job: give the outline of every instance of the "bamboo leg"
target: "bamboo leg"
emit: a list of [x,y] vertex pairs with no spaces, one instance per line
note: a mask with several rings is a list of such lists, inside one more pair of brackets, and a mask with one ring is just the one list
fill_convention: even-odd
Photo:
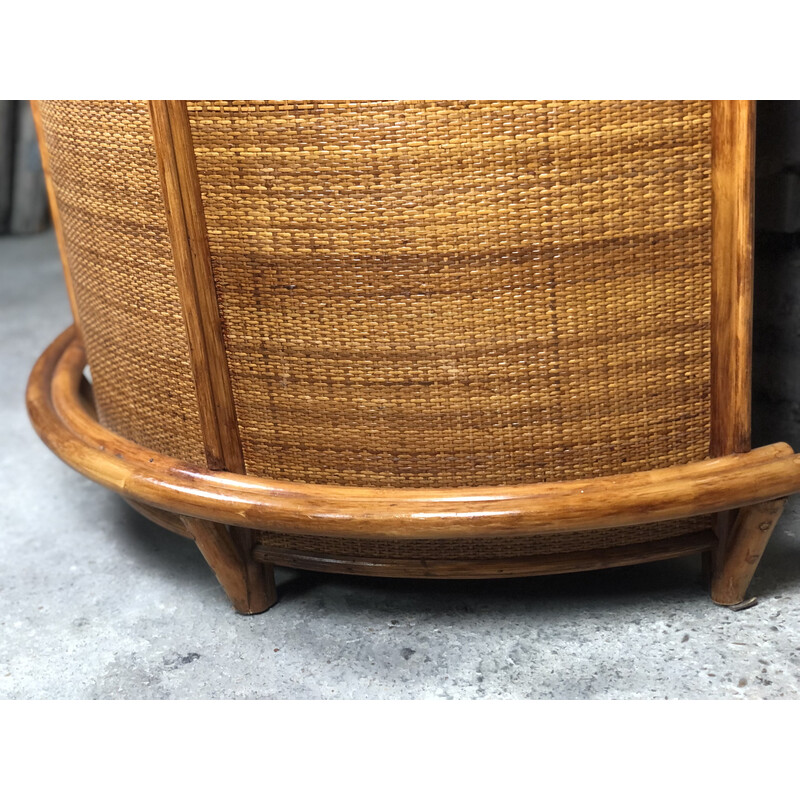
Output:
[[720,551],[715,559],[715,566],[712,581],[712,600],[719,605],[729,606],[738,605],[744,601],[746,592],[772,532],[784,508],[786,497],[741,508],[727,537],[727,542],[720,541]]
[[[254,535],[252,530],[241,528],[230,528],[231,533],[235,536],[239,546],[239,550],[243,557],[246,573],[246,579],[248,586],[257,587],[257,591],[253,590],[254,600],[261,597],[262,611],[266,610],[276,603],[277,595],[273,565],[253,560],[252,553],[254,546]],[[257,610],[249,613],[259,613]]]
[[221,524],[183,515],[181,519],[237,611],[242,614],[258,614],[275,604],[277,598],[272,566],[254,562],[249,556],[252,534],[249,530],[228,528]]
[[718,542],[717,547],[705,554],[706,557],[703,562],[703,574],[708,590],[711,591],[714,577],[721,568],[724,557],[728,550],[729,537],[736,521],[739,510],[735,508],[714,514],[712,527]]

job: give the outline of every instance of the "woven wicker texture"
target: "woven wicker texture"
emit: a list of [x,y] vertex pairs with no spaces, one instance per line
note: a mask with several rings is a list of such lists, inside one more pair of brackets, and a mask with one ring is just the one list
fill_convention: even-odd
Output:
[[304,102],[260,103],[199,101],[189,107],[231,376],[248,472],[291,480],[376,486],[436,487],[549,481],[642,470],[703,459],[709,442],[710,184],[710,104],[705,102]]
[[362,559],[420,559],[489,560],[576,552],[655,541],[711,528],[711,517],[702,516],[692,518],[655,523],[644,526],[635,526],[568,533],[548,534],[529,537],[511,537],[460,539],[438,539],[404,541],[355,539],[326,537],[323,541],[316,537],[265,532],[257,533],[257,544],[276,550],[315,554],[323,553],[330,557]]
[[143,446],[177,458],[205,464],[194,387],[157,170],[147,103],[46,101],[40,106],[56,196],[99,416],[109,429]]

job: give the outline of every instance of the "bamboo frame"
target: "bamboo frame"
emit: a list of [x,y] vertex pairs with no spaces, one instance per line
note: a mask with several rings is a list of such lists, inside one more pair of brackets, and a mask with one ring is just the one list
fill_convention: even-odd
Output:
[[[245,466],[223,338],[200,188],[188,115],[185,101],[149,101],[156,153],[181,305],[186,326],[190,357],[198,400],[200,422],[208,467],[244,474]],[[277,601],[273,568],[254,561],[250,556],[253,544],[252,533],[244,527],[231,530],[234,541],[230,547],[221,546],[223,533],[210,523],[182,518],[186,528],[195,540],[237,609],[242,613],[261,613]]]
[[[755,140],[755,101],[715,101],[712,106],[712,243],[711,308],[711,435],[709,452],[712,457],[745,452],[750,449],[751,423],[751,364],[752,342],[754,184]],[[736,510],[716,515],[714,527],[719,543],[709,555],[704,568],[712,583],[712,595],[717,596],[721,573],[726,571],[732,532],[738,524]],[[738,600],[726,604],[743,602],[748,579]],[[738,518],[748,515],[747,509],[741,509]]]
[[712,249],[711,302],[711,430],[710,453],[712,457],[750,450],[753,275],[753,185],[755,130],[755,109],[753,101],[716,101],[712,107]]
[[644,563],[708,552],[716,546],[716,538],[711,530],[707,530],[644,543],[564,553],[556,553],[536,556],[486,560],[478,562],[454,559],[388,559],[384,560],[334,557],[323,554],[308,554],[257,546],[253,554],[254,558],[285,567],[325,572],[387,577],[480,579],[521,577],[586,571]]
[[786,501],[785,497],[767,502],[759,503],[741,510],[738,515],[730,535],[726,556],[721,562],[712,580],[712,599],[719,605],[738,605],[744,601],[748,587],[774,528],[783,511]]
[[[750,451],[753,170],[755,105],[749,101],[716,101],[712,107],[712,227],[710,435],[709,460],[664,469],[578,481],[426,491],[291,483],[246,476],[216,296],[202,198],[186,104],[181,101],[151,101],[150,108],[159,171],[198,400],[207,469],[151,452],[106,430],[98,423],[82,373],[86,360],[76,328],[66,331],[42,354],[31,375],[28,390],[28,409],[39,436],[65,461],[86,476],[122,494],[134,508],[162,526],[195,540],[237,609],[247,614],[263,610],[276,601],[272,563],[324,571],[423,577],[480,577],[543,574],[643,562],[695,552],[713,555],[712,598],[723,606],[740,603],[780,512],[784,495],[800,490],[800,460],[785,443]],[[715,533],[703,532],[640,544],[574,553],[481,562],[342,559],[324,555],[325,537],[401,540],[528,536],[641,524],[715,512]],[[252,529],[319,536],[321,552],[304,554],[253,546]],[[77,314],[37,105],[33,103],[50,197],[75,319]]]
[[28,387],[28,407],[35,429],[47,444],[80,473],[141,503],[218,522],[280,532],[334,537],[343,535],[375,539],[453,538],[566,532],[637,524],[704,514],[775,499],[800,490],[800,459],[787,444],[776,444],[751,451],[674,467],[591,479],[538,484],[444,490],[380,489],[281,482],[226,472],[207,470],[149,451],[106,430],[84,410],[80,385],[86,357],[73,329],[68,329],[48,348],[34,367]]
[[208,467],[243,473],[245,469],[212,272],[211,261],[201,195],[185,103],[178,101],[150,101],[150,108],[156,152],[179,293],[188,337],[190,356],[197,391],[201,425]]
[[[249,550],[243,553],[239,543],[225,526],[218,523],[192,517],[181,517],[184,526],[197,545],[205,559],[214,572],[238,613],[247,614],[260,613],[275,603],[275,587],[274,580],[266,581],[259,575],[262,565],[251,559]],[[249,567],[247,561],[252,563],[255,569]],[[252,579],[253,574],[258,576],[256,580]]]

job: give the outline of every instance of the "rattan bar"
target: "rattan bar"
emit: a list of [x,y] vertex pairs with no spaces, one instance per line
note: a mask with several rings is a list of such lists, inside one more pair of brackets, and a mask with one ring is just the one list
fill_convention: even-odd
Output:
[[76,323],[45,351],[30,376],[27,406],[38,434],[69,466],[118,493],[160,526],[194,539],[240,613],[262,612],[276,600],[272,566],[409,577],[503,577],[596,569],[700,553],[711,559],[712,599],[723,605],[740,605],[787,495],[800,490],[800,460],[785,443],[749,450],[753,104],[748,102],[428,102],[49,101],[35,104],[50,195]]

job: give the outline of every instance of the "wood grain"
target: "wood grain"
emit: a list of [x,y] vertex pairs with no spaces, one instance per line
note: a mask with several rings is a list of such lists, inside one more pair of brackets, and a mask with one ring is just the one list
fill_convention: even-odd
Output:
[[155,524],[183,537],[192,538],[181,517],[178,515],[168,511],[141,503],[126,496],[125,500],[134,510]]
[[[712,261],[711,288],[711,397],[710,456],[720,456],[749,450],[751,425],[751,369],[752,335],[755,102],[750,101],[717,101],[712,104]],[[712,554],[710,567],[712,574],[717,573],[725,560],[729,538],[736,515],[735,509],[717,515],[714,525],[719,544]]]
[[193,539],[216,576],[237,611],[244,614],[256,614],[265,611],[277,601],[277,593],[272,566],[252,559],[250,550],[245,550],[237,539],[237,532],[217,523],[186,517],[142,503],[130,498],[124,498],[132,508],[157,525],[186,538]]
[[473,579],[518,577],[595,570],[673,558],[710,550],[717,541],[710,530],[646,543],[575,552],[479,561],[444,559],[388,559],[384,560],[332,557],[322,553],[309,554],[256,546],[253,557],[278,566],[324,572],[391,577]]
[[[218,306],[201,193],[185,101],[151,101],[149,104],[162,189],[179,291],[187,330],[192,368],[196,386],[202,434],[209,468],[244,473],[245,467]],[[254,538],[249,530],[240,528],[230,532],[235,544],[240,549],[242,565],[247,573],[247,585],[259,587],[264,597],[275,580],[270,574],[265,583],[265,570],[249,558]]]
[[[263,612],[276,602],[274,581],[266,583],[262,580],[252,581],[248,578],[251,574],[228,529],[221,524],[191,517],[181,517],[183,523],[211,568],[237,611],[243,614],[254,614]],[[256,568],[263,569],[260,564],[256,564]]]
[[185,103],[181,101],[150,101],[150,107],[159,171],[180,296],[187,330],[193,371],[197,390],[201,425],[209,468],[244,472],[244,464],[215,291],[204,215]]
[[753,186],[755,125],[755,104],[751,101],[716,101],[712,107],[712,172],[711,381],[711,431],[710,456],[746,451],[750,448],[753,273]]
[[719,562],[712,580],[712,600],[719,605],[736,605],[745,600],[746,592],[771,535],[783,511],[786,501],[785,496],[771,501],[755,504],[740,510],[730,533],[724,559]]
[[27,397],[30,416],[40,436],[62,459],[91,479],[139,501],[185,515],[201,517],[228,524],[289,533],[376,538],[479,537],[489,535],[521,535],[612,527],[706,514],[781,497],[800,490],[800,460],[787,444],[777,444],[747,452],[674,467],[600,478],[536,484],[443,490],[385,489],[291,483],[204,469],[146,450],[106,430],[84,411],[80,388],[85,356],[73,330],[68,330],[47,349],[32,371]]
[[[754,104],[744,100],[679,104],[553,105],[537,122],[528,107],[381,107],[369,132],[341,121],[353,109],[302,104],[278,108],[210,102],[152,101],[149,106],[164,204],[198,399],[206,465],[185,463],[135,444],[99,424],[80,374],[86,359],[74,333],[66,333],[44,354],[31,376],[28,399],[33,422],[48,445],[81,473],[123,494],[134,506],[168,528],[190,530],[238,608],[256,608],[275,592],[252,557],[252,528],[320,537],[307,554],[259,546],[257,556],[302,568],[413,576],[480,576],[580,570],[714,549],[713,582],[718,603],[743,594],[777,516],[775,499],[800,489],[800,459],[783,443],[750,452],[750,422]],[[326,553],[326,536],[392,541],[527,536],[643,524],[714,512],[716,539],[705,533],[576,553],[484,561],[346,558]],[[476,142],[499,125],[490,150],[478,148],[474,170],[505,162],[507,131],[515,146],[541,124],[562,149],[557,176],[510,168],[484,197],[484,175],[475,190],[481,202],[448,219],[420,175],[440,186],[461,179],[472,150],[440,150],[477,110]],[[577,179],[596,156],[606,165],[656,158],[665,170],[643,196],[639,169],[589,183]],[[647,271],[632,249],[616,250],[606,237],[625,207],[631,238],[653,262]],[[617,131],[601,154],[588,129],[609,132],[609,121],[643,134],[639,150]],[[440,257],[444,243],[451,251],[435,285],[416,291]],[[494,294],[501,279],[532,293],[522,302]],[[379,160],[394,181],[366,194]],[[543,358],[528,359],[534,341],[518,334],[546,329],[551,337],[534,345]],[[364,284],[364,265],[377,263],[383,284]],[[532,262],[538,271],[535,285],[514,283]],[[450,334],[466,322],[472,349]],[[633,341],[646,368],[629,370]],[[476,220],[490,225],[476,246]],[[457,347],[458,358],[446,357],[441,345]],[[496,355],[517,371],[497,369]],[[365,173],[363,144],[373,158]],[[580,421],[598,418],[602,431]],[[583,327],[588,309],[596,327]],[[387,124],[401,111],[403,125]]]

